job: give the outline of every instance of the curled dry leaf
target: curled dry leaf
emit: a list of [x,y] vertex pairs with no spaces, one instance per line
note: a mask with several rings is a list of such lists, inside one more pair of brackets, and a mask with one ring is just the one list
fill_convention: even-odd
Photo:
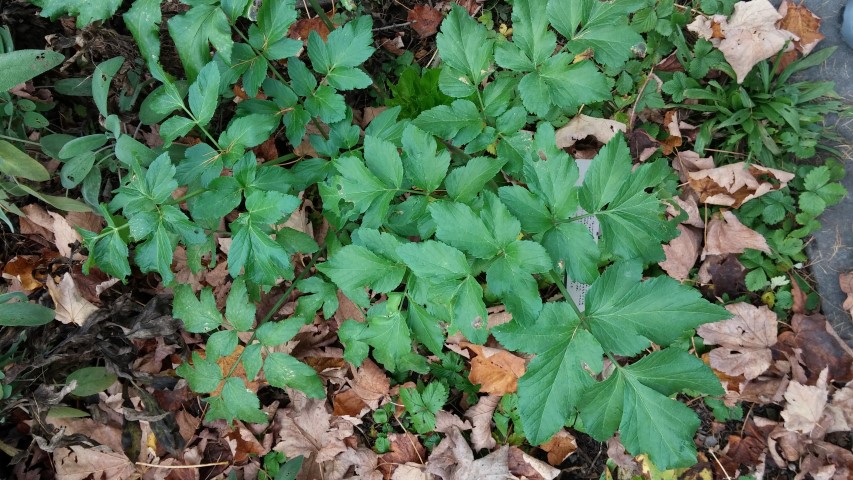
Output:
[[687,214],[687,218],[680,223],[699,228],[704,228],[705,224],[700,214],[696,194],[688,190],[684,199],[676,196],[672,198],[678,208],[670,204],[667,205],[667,215],[674,217],[681,215],[682,211]]
[[747,201],[761,196],[771,191],[783,188],[794,178],[794,174],[753,164],[748,165],[743,162],[689,173],[688,177],[689,185],[700,195],[700,202],[737,208]]
[[491,422],[493,413],[501,399],[501,395],[489,395],[480,398],[477,404],[471,407],[465,412],[464,416],[472,420],[473,428],[471,438],[474,448],[478,450],[485,449],[493,449],[496,445],[496,441],[491,435]]
[[464,421],[456,415],[440,409],[436,414],[436,424],[435,431],[442,433],[449,433],[451,429],[455,428],[461,430],[468,430],[472,429],[472,425],[466,420]]
[[772,353],[770,349],[777,342],[777,315],[765,306],[758,307],[743,302],[726,306],[727,310],[734,315],[732,319],[701,325],[696,332],[709,344],[721,345],[710,352],[710,363],[713,368],[732,376],[743,375],[748,380],[756,378],[770,366],[772,359]]
[[697,153],[693,151],[680,151],[672,161],[672,168],[677,171],[679,175],[679,179],[683,182],[687,182],[689,173],[703,170],[714,169],[714,164],[713,157],[702,157]]
[[556,143],[559,148],[566,148],[572,146],[577,142],[591,136],[601,143],[605,144],[616,135],[617,131],[626,132],[627,128],[625,124],[621,122],[579,114],[573,118],[570,122],[556,131]]
[[702,255],[702,259],[709,255],[722,255],[734,253],[742,253],[748,248],[770,253],[770,249],[765,238],[760,234],[742,224],[732,212],[724,211],[721,218],[716,213],[709,223],[706,234],[706,242]]
[[73,323],[82,326],[91,314],[98,310],[96,306],[83,298],[76,286],[73,278],[70,273],[65,273],[58,284],[54,282],[52,276],[48,276],[47,285],[50,295],[54,302],[56,311],[56,320],[66,324]]
[[788,331],[779,335],[777,348],[786,356],[791,363],[794,379],[804,383],[814,383],[818,377],[820,371],[825,368],[829,368],[829,379],[834,382],[848,382],[853,380],[853,350],[839,337],[825,317],[819,314],[807,315],[795,314],[791,320],[792,331]]
[[509,448],[508,457],[508,468],[513,477],[508,478],[515,478],[533,480],[551,480],[555,478],[560,474],[560,470],[542,461],[535,458],[521,450],[520,448],[513,446]]
[[777,28],[776,24],[782,17],[768,0],[752,0],[735,3],[733,15],[729,18],[719,15],[710,18],[699,14],[687,28],[703,38],[712,42],[722,53],[735,72],[738,83],[742,83],[754,65],[777,54],[785,45],[786,41],[797,37],[790,32]]
[[567,458],[577,450],[577,443],[574,436],[563,428],[556,433],[546,442],[539,447],[547,453],[548,463],[554,466],[558,466]]
[[682,224],[677,227],[681,233],[674,239],[670,243],[662,246],[667,260],[658,263],[668,275],[680,281],[687,279],[699,255],[701,242],[700,233]]
[[820,32],[820,28],[822,20],[802,4],[796,4],[789,0],[784,0],[779,8],[779,13],[782,18],[778,22],[778,27],[794,34],[798,38],[793,41],[795,49],[804,56],[809,54],[822,39],[826,38]]
[[434,449],[427,462],[426,473],[431,474],[443,480],[481,479],[496,480],[515,478],[509,471],[509,448],[504,446],[479,459],[475,460],[472,450],[458,429],[452,429],[448,435]]
[[502,395],[516,392],[518,379],[525,373],[525,360],[512,354],[505,350],[497,348],[491,348],[464,342],[460,345],[473,351],[475,355],[471,360],[471,371],[468,378],[472,383],[481,385],[480,392]]
[[425,38],[436,34],[437,29],[443,18],[440,12],[434,8],[428,5],[417,5],[408,12],[407,21],[411,23],[411,27],[417,32],[420,37]]

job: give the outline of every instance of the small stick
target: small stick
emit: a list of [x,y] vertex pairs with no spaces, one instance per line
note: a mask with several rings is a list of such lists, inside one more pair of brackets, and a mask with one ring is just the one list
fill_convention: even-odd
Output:
[[222,461],[224,462],[207,463],[203,464],[191,465],[165,465],[153,464],[142,462],[135,462],[135,465],[150,467],[154,468],[175,469],[186,469],[208,467],[215,466],[228,465],[230,462]]

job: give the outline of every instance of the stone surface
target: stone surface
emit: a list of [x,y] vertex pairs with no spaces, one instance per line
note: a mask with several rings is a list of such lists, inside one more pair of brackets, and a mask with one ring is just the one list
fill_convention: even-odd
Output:
[[[807,249],[811,262],[811,271],[822,299],[822,310],[840,336],[853,346],[853,322],[850,315],[841,308],[845,295],[840,289],[839,274],[853,270],[853,195],[849,194],[842,202],[828,209],[820,218],[822,228],[808,245]],[[836,91],[848,102],[853,102],[853,50],[842,40],[841,29],[843,0],[805,0],[804,4],[823,20],[821,32],[826,37],[817,48],[837,46],[839,50],[823,65],[803,73],[802,79],[830,80],[836,82]],[[845,154],[843,160],[847,173],[843,183],[849,192],[853,192],[853,119],[847,118],[835,122],[844,140],[838,148]]]

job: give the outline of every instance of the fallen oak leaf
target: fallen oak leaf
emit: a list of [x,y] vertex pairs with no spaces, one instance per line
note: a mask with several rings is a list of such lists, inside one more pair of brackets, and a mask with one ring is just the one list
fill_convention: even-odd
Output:
[[794,178],[794,174],[753,164],[746,165],[745,161],[733,164],[688,173],[688,184],[700,195],[700,202],[737,208],[747,201],[761,196],[771,191],[783,188]]
[[701,257],[703,261],[707,255],[722,255],[734,253],[742,253],[748,248],[770,253],[770,248],[765,238],[757,232],[743,225],[731,211],[723,211],[722,216],[715,214],[708,224],[706,235],[706,242]]
[[82,480],[88,478],[99,480],[129,478],[135,474],[136,468],[124,453],[118,453],[105,446],[97,446],[90,448],[75,445],[68,448],[59,448],[54,452],[53,457],[57,480]]

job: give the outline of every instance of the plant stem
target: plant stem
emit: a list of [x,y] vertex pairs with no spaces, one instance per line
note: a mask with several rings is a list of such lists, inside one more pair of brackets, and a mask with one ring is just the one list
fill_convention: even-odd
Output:
[[39,142],[35,142],[14,137],[4,135],[0,134],[0,139],[7,140],[11,142],[18,142],[22,143],[36,146],[40,146]]
[[[258,327],[268,322],[287,300],[294,289],[296,284],[311,270],[321,255],[325,253],[325,248],[321,248],[320,250],[313,254],[310,261],[295,279],[264,317],[258,324]],[[237,367],[241,362],[245,349],[240,354],[228,373],[223,377],[223,381],[229,379]],[[256,337],[257,328],[252,331],[252,335],[246,343],[247,346],[251,345]]]
[[312,8],[321,20],[330,31],[335,29],[334,25],[328,17],[323,9],[319,4],[318,0],[308,0]]
[[551,274],[552,279],[556,284],[561,293],[564,297],[566,301],[573,309],[580,320],[583,321],[585,318],[578,306],[570,295],[565,285],[564,280],[562,275],[555,270],[551,270],[550,274]]

